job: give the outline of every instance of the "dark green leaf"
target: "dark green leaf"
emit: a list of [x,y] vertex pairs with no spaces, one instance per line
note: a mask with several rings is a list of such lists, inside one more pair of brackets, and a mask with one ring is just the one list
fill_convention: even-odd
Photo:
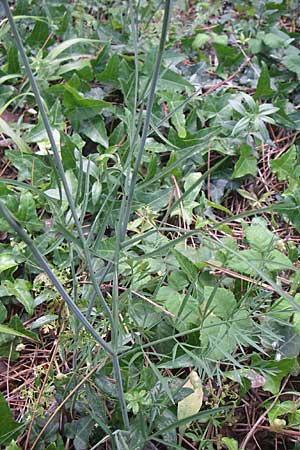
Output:
[[2,393],[0,391],[0,444],[5,445],[10,443],[12,439],[16,438],[20,433],[22,429],[21,425],[13,419],[12,414],[8,406]]
[[246,175],[251,175],[256,176],[257,170],[257,163],[256,159],[253,155],[252,153],[253,151],[251,147],[246,144],[245,144],[241,147],[240,152],[240,156],[237,162],[236,162],[232,176],[234,178],[238,178],[242,177]]
[[255,99],[267,97],[271,96],[274,92],[272,88],[271,87],[271,81],[267,65],[263,61],[262,65],[261,72],[257,83],[256,90],[254,97]]

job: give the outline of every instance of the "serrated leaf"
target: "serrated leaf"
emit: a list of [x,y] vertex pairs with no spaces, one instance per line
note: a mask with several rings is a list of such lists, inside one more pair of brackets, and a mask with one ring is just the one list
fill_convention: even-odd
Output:
[[285,48],[288,44],[288,43],[292,41],[287,34],[282,33],[281,35],[270,32],[263,35],[263,40],[266,45],[272,48]]
[[[253,268],[248,265],[246,261],[242,260],[237,256],[234,256],[227,262],[227,266],[232,269],[239,273],[247,274],[248,275],[255,276],[257,273]],[[247,249],[239,252],[240,255],[248,261],[249,261],[255,266],[259,268],[262,264],[262,256],[260,252],[256,250],[252,249]]]
[[275,248],[274,250],[272,250],[268,256],[268,260],[266,264],[266,267],[271,271],[279,271],[291,269],[293,268],[293,265],[289,258],[284,254]]
[[213,297],[209,305],[209,310],[213,310],[213,314],[219,317],[224,319],[229,318],[236,306],[236,300],[234,294],[228,289],[223,288],[219,288],[215,289],[214,287],[210,286],[204,286],[204,296],[206,303],[210,298],[213,294]]
[[[163,305],[167,310],[171,312],[176,316],[177,316],[186,295],[179,293],[173,289],[166,286],[162,286],[158,291],[156,296],[156,300]],[[198,300],[191,296],[189,296],[186,302],[180,318],[177,327],[181,329],[186,329],[191,324],[196,324],[199,319],[199,304]]]
[[275,240],[275,236],[273,234],[268,228],[258,224],[254,224],[246,229],[245,235],[248,242],[252,248],[261,252],[267,251],[272,249],[274,245]]

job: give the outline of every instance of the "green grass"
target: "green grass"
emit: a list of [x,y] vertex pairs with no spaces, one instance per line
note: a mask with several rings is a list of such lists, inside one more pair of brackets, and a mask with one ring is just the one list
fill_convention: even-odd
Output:
[[[285,436],[285,448],[295,448],[291,438],[299,425],[297,385],[299,348],[298,239],[299,224],[298,87],[299,40],[297,4],[286,1],[271,3],[246,1],[220,2],[124,2],[29,2],[18,0],[11,5],[5,0],[0,3],[6,18],[1,22],[0,129],[4,140],[0,170],[0,355],[9,381],[1,383],[0,414],[0,444],[7,449],[128,449],[133,450],[185,448],[241,449],[254,439],[264,416],[267,438],[257,437],[260,447],[277,446],[278,432]],[[250,424],[247,408],[257,409]]]

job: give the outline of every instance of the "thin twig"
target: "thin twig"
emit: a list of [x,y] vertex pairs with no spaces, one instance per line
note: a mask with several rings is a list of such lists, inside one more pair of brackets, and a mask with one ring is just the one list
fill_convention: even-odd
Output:
[[280,391],[276,396],[272,403],[271,404],[266,410],[258,419],[249,432],[243,441],[241,446],[241,450],[247,449],[246,448],[246,446],[255,433],[257,429],[274,406],[278,400],[278,399],[284,390],[286,385],[287,384],[290,377],[289,375],[284,382],[282,387]]

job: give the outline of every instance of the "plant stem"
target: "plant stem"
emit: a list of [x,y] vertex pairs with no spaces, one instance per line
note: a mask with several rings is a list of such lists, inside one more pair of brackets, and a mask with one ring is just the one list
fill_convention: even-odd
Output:
[[[103,296],[94,272],[93,263],[82,229],[77,213],[74,201],[66,179],[63,166],[50,124],[43,103],[36,81],[34,77],[20,36],[16,26],[7,0],[1,0],[2,2],[18,48],[36,100],[53,152],[54,160],[61,178],[68,202],[80,240],[82,243],[88,269],[93,286],[103,309],[111,324],[112,332],[114,335],[118,323],[114,323],[112,313]],[[68,305],[70,309],[80,322],[92,335],[95,339],[107,352],[113,359],[113,363],[116,381],[118,388],[120,404],[125,428],[128,428],[129,422],[126,404],[123,390],[118,357],[109,344],[104,341],[95,330],[65,290],[53,273],[47,262],[34,243],[24,230],[18,225],[16,221],[2,202],[0,203],[0,212],[12,227],[27,244],[38,262]]]
[[34,242],[22,227],[18,224],[16,219],[10,212],[0,199],[0,213],[5,219],[11,227],[29,247],[40,268],[45,271],[50,280],[70,309],[74,315],[85,328],[92,334],[95,339],[106,351],[112,357],[115,355],[110,345],[100,337],[72,299],[56,276],[54,274],[48,263],[37,247]]
[[93,285],[103,309],[109,319],[112,326],[113,326],[113,321],[111,312],[105,300],[94,275],[93,264],[83,233],[71,192],[65,175],[63,166],[55,140],[43,103],[36,81],[34,77],[19,33],[15,24],[14,19],[9,6],[7,0],[0,0],[3,2],[5,11],[10,25],[28,77],[38,106],[40,111],[41,117],[49,139],[53,153],[54,160],[60,176],[74,221],[85,255],[87,266]]
[[151,85],[146,108],[146,114],[141,138],[134,166],[133,174],[131,179],[128,194],[123,199],[125,204],[124,213],[123,224],[121,232],[121,242],[124,240],[129,219],[131,206],[132,204],[134,189],[137,181],[138,173],[143,154],[149,127],[152,111],[154,100],[155,92],[159,76],[160,67],[165,45],[167,35],[170,13],[171,0],[166,0],[165,3],[163,23],[159,47],[154,70],[152,77]]

